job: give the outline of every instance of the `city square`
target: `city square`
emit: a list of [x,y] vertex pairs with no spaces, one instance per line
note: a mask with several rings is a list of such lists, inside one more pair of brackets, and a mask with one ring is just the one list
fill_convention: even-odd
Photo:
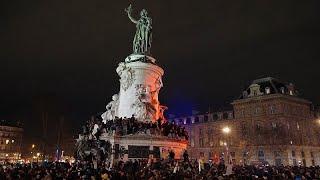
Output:
[[96,1],[86,2],[82,0],[78,2],[20,2],[4,3],[3,29],[0,55],[2,69],[2,79],[0,125],[0,179],[196,179],[320,179],[320,149],[319,62],[318,33],[320,16],[316,8],[319,3],[314,0],[300,4],[293,1],[285,3],[271,2],[221,2],[205,1],[201,3],[191,2],[169,2],[151,1],[111,2]]

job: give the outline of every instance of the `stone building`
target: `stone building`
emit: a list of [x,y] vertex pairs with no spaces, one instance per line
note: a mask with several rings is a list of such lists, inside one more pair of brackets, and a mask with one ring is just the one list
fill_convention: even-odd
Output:
[[3,120],[1,121],[0,122],[0,161],[6,161],[15,162],[21,158],[21,147],[23,130],[20,126],[19,124],[14,124]]
[[231,160],[237,164],[245,164],[268,163],[272,165],[296,165],[300,164],[305,166],[320,165],[320,120],[317,118],[316,113],[311,102],[300,97],[293,84],[285,83],[271,77],[254,80],[250,86],[244,91],[240,97],[232,102],[233,111],[219,112],[180,118],[176,118],[171,120],[185,127],[189,133],[189,143],[188,147],[189,153],[192,158],[202,158],[206,160],[211,159],[216,162],[222,159],[227,160]]

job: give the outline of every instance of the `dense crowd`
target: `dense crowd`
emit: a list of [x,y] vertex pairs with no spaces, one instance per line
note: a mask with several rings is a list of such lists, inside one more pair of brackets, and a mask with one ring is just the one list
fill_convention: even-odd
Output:
[[119,135],[142,134],[167,136],[167,137],[183,139],[188,140],[188,134],[184,127],[179,126],[173,123],[170,123],[166,121],[162,122],[161,120],[154,122],[147,122],[139,121],[133,116],[130,118],[120,118],[116,117],[114,120],[107,121],[103,123],[101,119],[97,118],[93,120],[87,121],[86,125],[83,128],[83,134],[91,134],[95,137],[98,138],[101,134],[105,133]]
[[34,164],[6,164],[0,166],[0,179],[19,180],[21,179],[26,180],[41,179],[48,180],[55,179],[59,180],[66,179],[89,179],[93,180],[124,179],[124,180],[139,179],[155,180],[160,179],[239,179],[320,179],[320,167],[286,166],[233,166],[221,164],[206,163],[202,163],[198,161],[189,161],[183,160],[179,161],[167,159],[158,161],[148,160],[136,160],[124,162],[120,161],[112,165],[110,164],[102,164],[98,166],[91,162],[77,162],[72,164],[66,163],[44,163],[40,165]]

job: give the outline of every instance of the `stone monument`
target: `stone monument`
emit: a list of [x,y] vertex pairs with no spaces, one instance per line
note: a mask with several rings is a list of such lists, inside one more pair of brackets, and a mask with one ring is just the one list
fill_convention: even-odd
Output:
[[[116,159],[120,157],[119,154],[121,154],[123,159],[127,160],[131,158],[166,157],[170,151],[174,151],[176,155],[176,159],[180,157],[187,146],[187,136],[182,128],[167,122],[163,114],[167,107],[160,105],[158,98],[159,91],[163,87],[162,78],[164,70],[156,64],[156,60],[151,55],[152,29],[152,20],[144,8],[140,13],[140,18],[137,20],[131,16],[132,9],[130,4],[125,10],[130,20],[136,24],[136,31],[133,42],[133,52],[124,61],[119,63],[116,71],[120,78],[120,89],[118,93],[112,96],[112,101],[107,104],[105,112],[101,115],[102,123],[96,122],[91,123],[91,132],[86,140],[90,138],[94,140],[108,142],[112,147],[109,153],[111,159]],[[83,142],[79,139],[84,137],[83,135],[78,138],[78,142]],[[77,143],[82,146],[84,146],[83,143]],[[84,153],[80,150],[82,157]]]

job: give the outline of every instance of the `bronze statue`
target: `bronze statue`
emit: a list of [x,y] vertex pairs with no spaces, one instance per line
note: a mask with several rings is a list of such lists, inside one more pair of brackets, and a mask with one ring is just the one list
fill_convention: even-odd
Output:
[[127,13],[129,18],[132,22],[136,24],[136,31],[133,43],[133,52],[134,54],[138,54],[149,55],[150,53],[152,38],[152,20],[148,15],[147,11],[144,8],[140,13],[140,19],[138,20],[134,19],[131,15],[132,10],[131,3],[128,8],[124,9]]

